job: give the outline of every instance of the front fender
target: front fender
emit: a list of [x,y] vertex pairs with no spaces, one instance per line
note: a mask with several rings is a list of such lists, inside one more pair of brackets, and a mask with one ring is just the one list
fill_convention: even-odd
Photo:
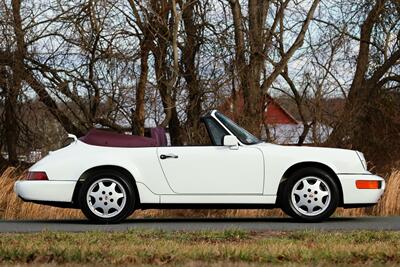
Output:
[[266,174],[264,195],[276,195],[278,190],[279,185],[286,171],[293,166],[297,164],[313,162],[324,165],[332,170],[335,174],[348,173],[360,173],[368,174],[369,172],[364,169],[362,164],[355,151],[350,150],[326,148],[306,147],[283,146],[275,145],[266,145],[262,147],[265,158]]

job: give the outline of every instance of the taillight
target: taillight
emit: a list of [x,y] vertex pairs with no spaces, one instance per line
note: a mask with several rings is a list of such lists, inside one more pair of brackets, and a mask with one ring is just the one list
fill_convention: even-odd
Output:
[[380,189],[382,184],[382,182],[381,181],[373,180],[358,180],[357,179],[356,184],[357,189]]
[[27,180],[48,180],[47,174],[44,172],[28,172],[26,179]]

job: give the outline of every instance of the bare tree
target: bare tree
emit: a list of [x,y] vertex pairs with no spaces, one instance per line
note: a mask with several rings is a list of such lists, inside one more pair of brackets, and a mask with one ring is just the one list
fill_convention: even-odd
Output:
[[[262,116],[264,108],[264,96],[285,67],[296,51],[302,46],[306,32],[319,2],[318,0],[313,1],[297,34],[289,48],[281,51],[280,56],[276,61],[270,60],[272,67],[270,73],[263,75],[263,72],[267,69],[266,64],[270,59],[269,54],[273,54],[274,35],[279,34],[284,34],[285,29],[279,26],[283,26],[282,22],[290,0],[276,2],[268,1],[249,0],[247,9],[248,15],[248,20],[243,14],[244,10],[238,0],[229,0],[233,19],[235,38],[235,63],[236,69],[240,83],[240,90],[242,91],[244,100],[244,111],[241,117],[241,122],[248,128],[256,133],[260,133],[260,126],[262,122]],[[269,14],[272,14],[270,19],[267,18]],[[244,27],[248,24],[248,30]]]
[[[378,150],[385,150],[386,156],[395,157],[389,150],[400,145],[396,140],[400,131],[397,115],[398,107],[400,45],[399,40],[400,21],[398,1],[393,0],[334,1],[303,1],[279,0],[275,1],[255,0],[244,1],[234,0],[211,1],[207,0],[119,0],[73,2],[61,0],[36,5],[34,0],[22,1],[0,2],[0,103],[0,149],[7,151],[10,162],[17,164],[19,154],[31,147],[39,147],[38,143],[55,139],[36,137],[44,134],[44,127],[33,127],[39,121],[28,113],[30,109],[49,117],[47,124],[58,137],[65,131],[83,136],[91,127],[106,127],[120,132],[131,131],[135,134],[145,135],[146,118],[154,118],[156,125],[168,127],[173,145],[203,142],[198,118],[209,109],[217,108],[226,102],[225,97],[243,98],[244,108],[232,107],[240,123],[256,134],[260,134],[267,93],[279,93],[289,96],[304,126],[297,143],[302,144],[310,133],[315,134],[319,124],[327,124],[334,128],[328,144],[360,149],[369,153]],[[345,103],[342,112],[327,113],[327,103],[336,98]]]
[[[380,150],[379,160],[381,160],[384,152],[385,157],[389,158],[393,155],[392,150],[395,145],[400,128],[393,113],[396,104],[390,100],[391,88],[396,88],[400,81],[399,77],[400,49],[399,35],[400,19],[399,13],[400,5],[398,1],[378,0],[371,3],[370,1],[360,2],[358,12],[365,12],[365,16],[360,16],[363,20],[360,27],[360,35],[345,32],[349,37],[358,42],[359,48],[356,60],[354,77],[350,86],[345,107],[329,139],[329,144],[358,148],[373,156],[372,151]],[[331,25],[332,28],[338,30],[336,25]]]

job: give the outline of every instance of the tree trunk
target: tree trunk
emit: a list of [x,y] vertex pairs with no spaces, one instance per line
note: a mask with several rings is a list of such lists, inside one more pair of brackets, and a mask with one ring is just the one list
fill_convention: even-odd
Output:
[[186,138],[188,143],[199,143],[202,137],[198,136],[199,130],[199,117],[201,116],[202,106],[201,108],[202,99],[201,101],[202,93],[200,87],[196,65],[196,56],[199,51],[201,39],[199,31],[202,26],[197,25],[194,20],[194,13],[195,3],[191,3],[183,8],[182,20],[183,20],[186,38],[182,50],[181,62],[183,69],[183,78],[185,79],[188,92],[188,104],[186,109],[187,119],[185,127],[186,129]]
[[[176,107],[176,84],[178,80],[179,69],[178,54],[178,42],[177,38],[178,30],[178,26],[180,19],[180,13],[177,12],[175,0],[170,3],[161,1],[161,2],[154,1],[152,4],[153,8],[159,15],[154,21],[152,29],[156,36],[154,39],[155,44],[151,47],[155,62],[154,66],[156,77],[158,90],[159,90],[165,114],[165,118],[161,124],[162,128],[168,126],[172,145],[181,145],[182,143],[180,124]],[[172,66],[170,63],[170,58],[172,58]]]
[[327,144],[334,146],[350,148],[357,148],[360,139],[363,139],[368,136],[362,131],[363,126],[365,123],[365,118],[369,111],[371,106],[374,106],[377,98],[376,95],[377,91],[376,85],[368,83],[365,81],[357,87],[357,93],[348,98],[339,121],[328,139]]
[[6,161],[0,153],[0,176],[4,170],[5,170],[8,165],[9,164],[7,160]]
[[169,129],[171,144],[172,145],[176,146],[180,146],[184,144],[183,143],[181,128],[180,123],[176,109],[177,108],[173,108],[171,111],[171,118],[168,125]]
[[366,112],[365,105],[370,99],[367,97],[371,94],[370,90],[374,90],[377,84],[368,84],[366,77],[368,71],[370,46],[371,37],[374,25],[379,20],[379,15],[384,9],[385,0],[378,0],[368,14],[361,27],[360,38],[360,46],[357,58],[357,62],[355,74],[352,84],[349,91],[348,98],[341,116],[334,128],[326,143],[333,146],[348,146],[351,141],[357,133],[357,128],[362,121],[363,114]]
[[145,118],[145,93],[147,84],[148,72],[148,67],[149,47],[148,40],[144,39],[140,47],[141,49],[140,58],[141,56],[141,69],[139,81],[136,91],[136,106],[133,123],[133,127],[135,134],[140,136],[144,136]]
[[310,129],[313,124],[311,123],[312,124],[303,123],[303,128],[302,132],[299,137],[297,144],[298,146],[302,146],[304,143],[304,142],[306,139]]
[[[7,70],[7,68],[1,65],[0,70],[0,87],[2,94],[4,98],[4,106],[2,122],[2,130],[4,134],[3,138],[0,143],[0,148],[4,145],[8,152],[8,157],[13,165],[17,163],[17,146],[18,130],[17,107],[18,91],[16,91],[15,82],[11,72]],[[8,165],[8,162],[0,155],[0,165]]]
[[10,164],[14,165],[18,163],[17,146],[18,143],[19,131],[17,113],[17,105],[18,105],[17,101],[20,88],[16,87],[18,83],[14,83],[14,86],[10,87],[6,97],[5,104],[5,121],[4,123],[6,148],[8,153],[8,159]]
[[16,51],[14,61],[11,67],[12,71],[12,76],[11,74],[12,81],[11,86],[8,87],[7,95],[5,103],[5,121],[4,125],[5,129],[6,145],[10,164],[15,165],[18,163],[18,159],[17,148],[19,136],[18,100],[18,97],[21,91],[22,79],[22,75],[24,67],[23,62],[25,54],[24,35],[22,28],[22,20],[20,14],[20,1],[12,1],[12,11],[14,23],[14,31],[16,42]]
[[249,62],[246,62],[246,56],[245,41],[243,23],[243,18],[240,4],[238,0],[231,0],[230,3],[233,18],[235,38],[235,63],[236,69],[240,83],[240,89],[244,102],[243,110],[238,117],[239,122],[242,126],[258,136],[261,134],[262,116],[262,108],[263,104],[261,99],[260,82],[263,59],[263,32],[262,27],[265,22],[265,6],[268,1],[260,3],[256,0],[249,0],[249,27],[250,51],[251,53]]

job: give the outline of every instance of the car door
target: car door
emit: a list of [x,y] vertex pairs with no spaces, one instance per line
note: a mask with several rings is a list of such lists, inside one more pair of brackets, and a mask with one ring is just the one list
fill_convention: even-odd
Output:
[[264,162],[262,153],[256,146],[240,146],[238,150],[223,146],[183,146],[181,147],[158,147],[157,152],[158,158],[166,179],[171,188],[175,193],[180,194],[244,194],[248,195],[255,194],[262,194],[264,181]]

